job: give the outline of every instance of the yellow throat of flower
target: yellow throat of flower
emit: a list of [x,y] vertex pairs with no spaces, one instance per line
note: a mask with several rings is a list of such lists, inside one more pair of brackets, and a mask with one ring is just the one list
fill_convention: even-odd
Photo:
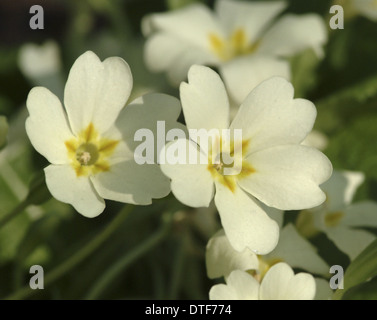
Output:
[[258,255],[258,259],[259,263],[258,271],[254,270],[250,270],[249,273],[259,282],[261,282],[266,274],[272,266],[273,266],[278,263],[283,262],[283,260],[279,258],[266,259],[262,256]]
[[214,33],[209,33],[209,41],[211,50],[215,53],[218,58],[223,62],[228,61],[236,57],[253,53],[259,47],[259,42],[251,43],[248,41],[246,33],[244,29],[238,28],[232,33],[228,39],[222,37]]
[[[213,152],[213,148],[209,153],[208,166],[207,168],[210,172],[213,178],[225,186],[233,192],[236,190],[237,180],[241,179],[255,172],[255,169],[243,158],[247,154],[247,150],[249,145],[249,140],[243,140],[241,146],[242,153],[238,155],[239,159],[234,158],[237,157],[234,150],[235,146],[234,142],[231,143],[228,151],[223,150],[223,145],[221,139],[219,138],[218,146],[221,148],[217,151]],[[225,159],[230,159],[231,156],[235,159],[232,163],[228,163]],[[234,170],[235,174],[228,174],[232,172]]]
[[78,136],[78,137],[65,141],[65,144],[71,164],[76,173],[77,177],[93,175],[100,172],[107,171],[111,168],[108,159],[113,153],[119,142],[118,140],[112,140],[105,138],[101,138],[97,131],[91,122]]

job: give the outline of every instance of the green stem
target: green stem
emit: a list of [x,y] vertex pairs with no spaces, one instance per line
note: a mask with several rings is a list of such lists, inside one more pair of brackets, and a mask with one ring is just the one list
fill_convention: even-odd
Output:
[[10,221],[24,211],[30,204],[28,197],[21,202],[10,212],[0,218],[0,229]]
[[32,204],[36,205],[40,205],[52,197],[47,188],[45,184],[45,180],[43,171],[36,175],[30,183],[29,192],[25,199],[21,202],[10,212],[6,214],[0,218],[0,229],[14,218],[24,211],[28,206]]
[[[133,209],[133,205],[128,205],[122,210],[118,214],[109,224],[104,230],[87,244],[80,250],[74,254],[64,262],[48,273],[44,280],[44,286],[46,287],[60,278],[67,273],[73,269],[82,262],[102,245],[122,224],[122,223]],[[27,285],[18,291],[5,298],[5,300],[17,300],[24,299],[32,295],[37,292],[37,290],[33,290]]]
[[167,214],[166,216],[163,216],[164,220],[163,224],[160,229],[134,249],[119,260],[110,268],[106,271],[100,279],[94,284],[85,298],[88,299],[97,299],[101,294],[112,282],[117,276],[125,270],[125,268],[131,264],[161,242],[167,234],[171,224],[171,215]]
[[180,240],[176,252],[175,257],[172,268],[171,277],[171,281],[169,290],[169,294],[167,298],[167,299],[172,300],[177,299],[182,278],[183,268],[184,268],[186,251],[188,243],[188,234],[184,234]]

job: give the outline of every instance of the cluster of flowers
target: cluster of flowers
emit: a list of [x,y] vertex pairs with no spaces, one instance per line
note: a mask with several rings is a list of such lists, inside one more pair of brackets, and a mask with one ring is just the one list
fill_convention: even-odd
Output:
[[[56,96],[44,87],[32,88],[26,103],[30,115],[26,122],[27,133],[35,149],[51,163],[45,170],[47,187],[55,198],[71,205],[84,216],[95,217],[104,211],[106,199],[146,206],[156,198],[164,198],[171,191],[178,200],[191,207],[208,207],[213,199],[220,216],[223,228],[208,243],[206,257],[208,276],[212,278],[225,277],[226,284],[216,285],[210,291],[210,299],[313,299],[321,282],[308,273],[293,274],[292,266],[325,277],[330,267],[317,255],[315,248],[297,230],[291,223],[283,227],[283,210],[302,210],[307,229],[324,231],[339,248],[353,258],[375,238],[371,233],[350,228],[375,225],[376,204],[370,202],[350,205],[353,195],[364,178],[360,173],[336,172],[330,180],[332,165],[325,155],[316,149],[303,143],[313,127],[317,110],[311,101],[294,98],[294,89],[290,82],[290,65],[286,58],[311,47],[320,58],[327,39],[326,25],[318,15],[281,15],[287,6],[286,2],[249,2],[217,0],[214,13],[202,4],[195,4],[169,13],[153,14],[143,19],[143,31],[148,38],[145,49],[146,65],[153,71],[165,71],[174,86],[180,83],[180,101],[174,97],[157,93],[147,94],[127,104],[133,84],[130,68],[122,58],[112,57],[102,62],[94,53],[89,51],[80,56],[71,68],[64,92],[64,108]],[[204,130],[242,129],[242,151],[241,168],[233,175],[225,175],[222,157],[233,152],[232,148],[216,150],[215,156],[192,139],[178,137],[164,146],[163,153],[183,149],[191,156],[208,159],[207,164],[186,162],[158,164],[158,154],[154,163],[139,164],[135,150],[140,142],[135,141],[135,132],[143,127],[157,134],[157,121],[164,121],[166,131],[172,128]],[[232,118],[231,101],[241,105]],[[186,128],[176,120],[183,110]],[[218,68],[218,74],[203,64]]]

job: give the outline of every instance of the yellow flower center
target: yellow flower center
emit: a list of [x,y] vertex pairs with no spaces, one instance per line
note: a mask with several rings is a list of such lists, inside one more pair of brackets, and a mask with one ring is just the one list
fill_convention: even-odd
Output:
[[209,34],[209,41],[211,50],[216,54],[221,61],[228,61],[236,57],[253,53],[259,47],[259,42],[250,43],[247,38],[245,30],[239,28],[232,33],[228,39],[222,37],[216,34],[212,33]]
[[334,227],[338,225],[339,225],[345,214],[341,211],[338,211],[334,212],[327,212],[324,218],[325,224],[327,227]]
[[107,171],[111,168],[108,159],[113,153],[119,142],[118,140],[112,140],[105,138],[101,138],[97,131],[92,123],[90,123],[87,128],[80,133],[78,137],[65,141],[65,144],[71,164],[76,173],[77,177],[93,175],[100,172]]
[[[213,178],[221,183],[228,188],[233,192],[234,192],[236,188],[237,180],[241,179],[255,172],[255,169],[243,158],[247,153],[247,149],[249,144],[249,140],[243,140],[241,145],[242,149],[241,154],[235,154],[235,142],[231,143],[228,151],[222,150],[223,146],[219,137],[220,142],[216,145],[220,146],[219,152],[209,152],[208,166],[207,168],[210,172]],[[228,161],[232,158],[232,162]],[[237,159],[234,157],[240,157]],[[233,175],[232,170],[234,173]]]
[[273,266],[278,263],[283,262],[285,262],[283,260],[279,258],[268,259],[261,257],[263,256],[258,255],[258,257],[259,265],[258,270],[250,270],[249,273],[259,282],[261,282],[266,274],[272,266]]

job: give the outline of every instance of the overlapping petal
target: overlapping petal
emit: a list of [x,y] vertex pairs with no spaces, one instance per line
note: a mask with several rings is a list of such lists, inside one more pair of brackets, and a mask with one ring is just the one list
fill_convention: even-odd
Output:
[[182,83],[180,87],[180,93],[183,111],[188,129],[205,129],[209,130],[214,129],[227,129],[229,126],[229,103],[225,87],[219,75],[207,67],[195,65],[191,67],[188,76],[188,83]]
[[62,202],[71,204],[78,212],[87,217],[95,217],[102,213],[105,207],[104,201],[97,193],[88,177],[77,177],[75,172],[70,165],[51,165],[45,168],[46,182],[47,186],[52,195],[58,200]]
[[308,48],[312,48],[316,52],[319,57],[323,56],[323,46],[327,40],[327,33],[326,26],[323,20],[319,15],[313,14],[300,15],[286,14],[280,19],[265,33],[258,49],[258,53],[273,54],[280,56],[290,56],[300,52]]
[[268,271],[263,280],[260,289],[260,300],[313,300],[315,296],[316,288],[315,280],[310,274],[302,273],[295,275],[292,269],[286,263],[280,263],[275,265]]
[[254,153],[246,157],[247,161],[256,170],[252,174],[239,180],[238,184],[245,190],[269,206],[284,210],[292,210],[315,207],[324,202],[326,198],[325,193],[320,189],[319,185],[328,179],[331,175],[332,171],[332,167],[331,163],[325,155],[315,149],[309,147],[298,145],[286,145],[271,148]]
[[[208,207],[213,197],[214,189],[214,183],[210,171],[207,169],[208,165],[208,156],[202,153],[197,144],[189,140],[183,139],[179,139],[166,145],[162,153],[166,155],[166,159],[160,166],[163,173],[172,180],[171,185],[171,189],[176,198],[183,203],[192,207]],[[173,154],[177,154],[176,163],[173,163]]]
[[255,253],[248,249],[247,248],[240,252],[235,251],[229,242],[223,230],[219,230],[208,242],[206,250],[206,264],[208,277],[212,279],[222,277],[222,276],[226,277],[234,270],[254,270],[258,269],[258,259]]
[[215,203],[219,212],[223,228],[230,243],[234,249],[241,252],[246,248],[248,248],[258,254],[266,254],[272,251],[277,245],[279,234],[279,228],[276,222],[268,217],[268,216],[254,200],[239,188],[237,188],[233,191],[219,182],[216,183]]
[[287,4],[285,1],[263,2],[247,2],[223,0],[217,0],[215,6],[215,11],[226,30],[234,30],[241,29],[245,30],[249,41],[253,42],[258,40],[261,34],[268,26],[278,14],[279,14],[286,8]]
[[219,68],[229,93],[236,103],[240,105],[254,88],[262,82],[272,77],[277,76],[290,80],[291,75],[289,62],[272,57],[259,55],[251,55],[231,60],[230,62],[229,62],[220,66]]
[[222,284],[213,286],[210,291],[209,295],[211,300],[258,300],[259,296],[259,285],[258,281],[254,279],[251,275],[243,271],[239,270],[234,270],[229,276],[226,280],[227,285]]
[[256,87],[247,97],[241,106],[230,127],[232,129],[242,129],[242,133],[243,139],[250,139],[248,152],[253,152],[275,146],[286,144],[296,144],[301,143],[312,129],[317,114],[314,104],[307,100],[301,99],[293,99],[294,91],[293,87],[286,79],[275,77],[265,81]]

